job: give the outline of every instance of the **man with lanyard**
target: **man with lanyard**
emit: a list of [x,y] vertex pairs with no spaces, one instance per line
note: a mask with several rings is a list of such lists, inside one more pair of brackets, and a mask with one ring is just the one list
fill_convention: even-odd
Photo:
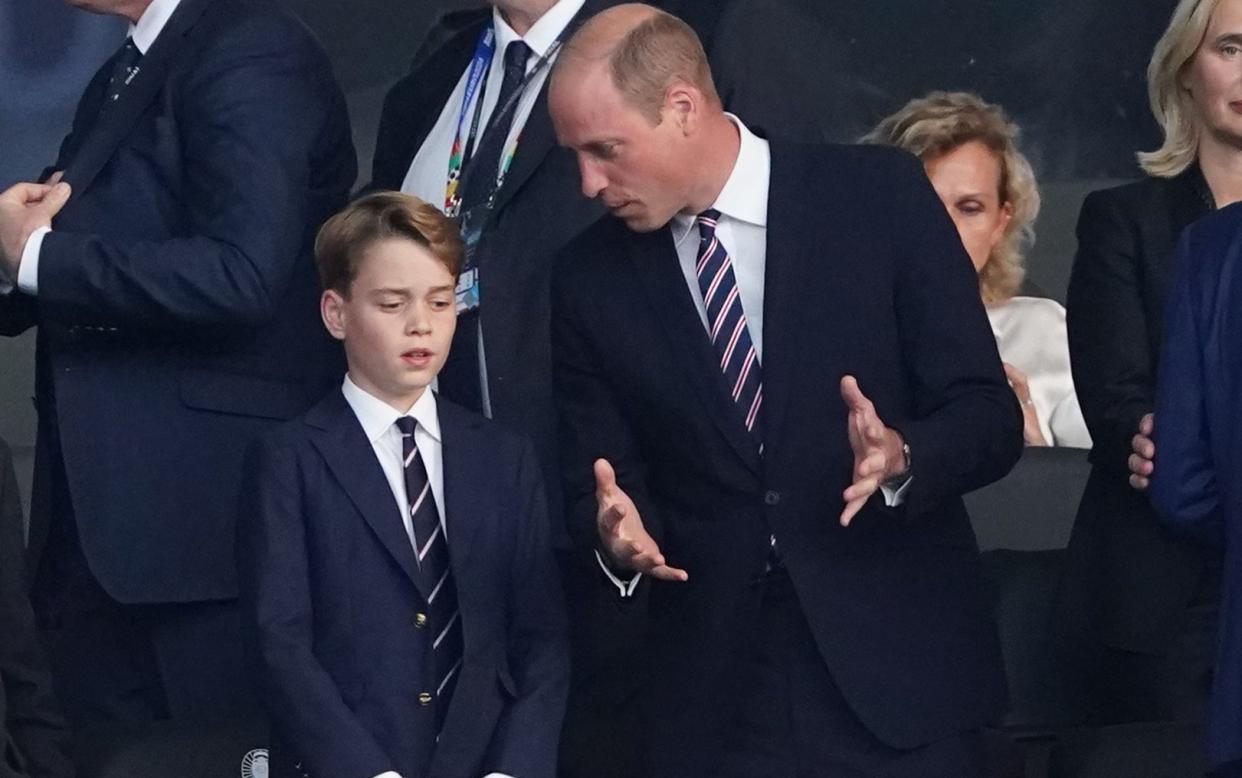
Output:
[[[531,437],[543,463],[558,547],[569,547],[560,517],[562,502],[556,451],[556,413],[552,402],[549,304],[553,259],[561,248],[604,214],[603,207],[582,197],[574,157],[557,146],[546,104],[546,78],[562,42],[584,21],[613,0],[495,0],[487,7],[452,13],[443,18],[415,59],[411,73],[392,87],[385,99],[369,188],[399,190],[443,206],[446,214],[460,218],[468,252],[457,290],[458,324],[448,361],[438,378],[437,392]],[[615,636],[632,628],[637,608],[621,614],[612,604],[593,559],[561,555],[572,625],[574,680],[562,749],[562,775],[625,775],[626,746],[617,733],[623,702],[632,694],[629,684],[617,684],[617,668],[633,661]]]

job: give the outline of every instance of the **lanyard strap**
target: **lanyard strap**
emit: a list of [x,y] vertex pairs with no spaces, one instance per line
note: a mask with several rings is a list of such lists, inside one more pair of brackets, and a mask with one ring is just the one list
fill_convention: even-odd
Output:
[[[456,217],[459,211],[461,199],[458,185],[461,178],[461,172],[469,162],[478,132],[486,90],[486,75],[495,52],[495,32],[489,24],[483,31],[477,44],[468,73],[466,88],[462,103],[449,161],[444,212],[450,217]],[[475,107],[468,131],[463,139],[463,132],[469,107],[473,100]]]

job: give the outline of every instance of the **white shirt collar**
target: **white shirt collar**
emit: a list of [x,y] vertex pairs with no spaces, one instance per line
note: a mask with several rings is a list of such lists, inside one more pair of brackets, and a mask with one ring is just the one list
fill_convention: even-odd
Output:
[[[752,133],[736,115],[725,113],[738,129],[740,140],[739,151],[732,171],[720,193],[711,207],[719,211],[725,216],[766,229],[771,167],[769,142]],[[674,216],[672,227],[675,244],[679,244],[693,232],[697,215],[680,213]]]
[[129,34],[139,52],[145,55],[158,36],[182,0],[153,0],[142,14],[136,24],[131,24]]
[[392,429],[397,419],[403,416],[411,416],[436,442],[441,442],[440,429],[435,395],[429,388],[425,389],[420,397],[405,414],[401,413],[386,403],[357,386],[347,374],[342,385],[342,391],[348,403],[357,417],[369,441],[374,444]]
[[[543,14],[527,32],[525,36],[519,36],[504,19],[499,9],[493,6],[493,26],[496,33],[496,58],[501,59],[509,43],[519,39],[526,43],[536,59],[544,56],[582,7],[586,0],[559,0],[555,5]],[[531,66],[532,59],[527,66]]]

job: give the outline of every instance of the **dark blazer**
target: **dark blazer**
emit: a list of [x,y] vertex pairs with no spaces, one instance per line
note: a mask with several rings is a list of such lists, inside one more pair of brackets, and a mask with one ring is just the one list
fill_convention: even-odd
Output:
[[[543,461],[553,507],[560,510],[560,483],[555,457],[555,413],[552,405],[549,294],[553,259],[562,247],[604,213],[600,205],[582,196],[575,156],[557,145],[546,105],[546,82],[524,128],[516,154],[476,251],[484,290],[480,313],[493,418],[531,437]],[[385,98],[373,164],[371,188],[399,190],[413,160],[471,60],[481,30],[492,22],[491,6],[448,15],[430,34],[434,47],[417,55],[413,71],[393,86]],[[572,23],[570,31],[612,1],[589,0]],[[478,353],[455,342],[449,358]],[[442,382],[441,391],[452,400],[455,390]],[[473,335],[473,329],[462,328],[457,335]]]
[[237,593],[232,531],[245,444],[255,434],[304,411],[340,374],[339,350],[317,321],[318,284],[309,252],[321,220],[344,203],[357,170],[344,100],[321,46],[293,16],[266,0],[184,0],[141,62],[138,74],[116,103],[99,113],[112,62],[105,63],[88,86],[56,163],[74,191],[42,245],[37,298],[19,294],[0,298],[0,331],[11,335],[38,324],[37,390],[42,448],[58,433],[82,546],[94,574],[109,594],[123,602],[176,602],[231,598]]
[[247,467],[239,536],[244,615],[257,649],[259,682],[273,722],[272,775],[370,778],[390,769],[410,778],[458,776],[476,778],[494,770],[523,778],[552,777],[569,679],[565,616],[549,537],[549,525],[538,460],[530,443],[441,398],[438,402],[443,444],[446,525],[465,638],[465,659],[438,744],[431,708],[419,706],[418,697],[431,684],[426,671],[432,635],[416,627],[413,616],[427,607],[416,583],[416,560],[389,485],[361,426],[339,389],[306,414],[255,445]]
[[1070,542],[1063,593],[1072,628],[1081,623],[1087,632],[1107,646],[1144,653],[1162,654],[1180,631],[1186,608],[1207,570],[1209,553],[1192,542],[1175,538],[1160,525],[1147,497],[1129,487],[1127,461],[1140,418],[1154,409],[1157,358],[1160,352],[1162,325],[1175,244],[1182,229],[1211,210],[1211,196],[1196,166],[1172,179],[1148,178],[1135,183],[1091,193],[1084,202],[1078,224],[1078,246],[1067,294],[1067,323],[1074,382],[1093,442],[1090,460],[1093,465]]
[[24,557],[24,523],[10,448],[0,439],[0,637],[0,717],[0,778],[66,778],[75,774],[67,754],[68,730],[53,693],[51,680],[38,642],[34,618],[28,596]]
[[[761,459],[722,380],[716,357],[692,302],[668,230],[636,235],[608,217],[566,248],[554,291],[554,335],[558,407],[563,417],[562,452],[577,541],[587,547],[596,543],[593,459],[609,458],[670,563],[690,572],[688,584],[649,583],[651,628],[646,650],[647,748],[653,774],[707,775],[735,690],[731,684],[756,622],[760,591],[751,581],[764,570],[769,532],[774,533],[822,657],[857,717],[881,742],[907,749],[983,725],[999,713],[1005,700],[995,628],[982,587],[976,541],[959,495],[1002,477],[1022,453],[1020,413],[1003,373],[971,269],[957,235],[916,160],[898,151],[872,147],[803,147],[773,144],[768,214],[763,359],[765,455]],[[837,521],[853,466],[839,381],[854,374],[887,423],[900,431],[912,449],[913,477],[903,507],[890,511],[877,496],[846,530]]]
[[1174,530],[1189,532],[1225,550],[1224,583],[1216,669],[1213,680],[1208,733],[1210,759],[1214,766],[1242,759],[1242,485],[1236,477],[1242,456],[1242,431],[1239,427],[1239,399],[1242,395],[1242,323],[1236,314],[1242,297],[1242,206],[1233,205],[1201,220],[1187,230],[1179,244],[1176,269],[1169,295],[1156,401],[1156,468],[1151,487],[1152,502]]

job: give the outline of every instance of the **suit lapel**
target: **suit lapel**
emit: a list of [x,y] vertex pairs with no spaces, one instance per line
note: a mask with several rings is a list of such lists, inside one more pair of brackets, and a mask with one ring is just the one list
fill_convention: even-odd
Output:
[[[547,104],[548,81],[545,80],[521,134],[517,151],[496,198],[491,214],[499,213],[505,205],[535,172],[550,152],[556,147],[557,143]],[[587,1],[567,26],[562,38],[565,42],[588,19],[613,2]]]
[[760,458],[755,439],[746,428],[741,414],[726,388],[718,359],[699,316],[681,270],[668,228],[636,236],[631,244],[632,260],[647,295],[657,313],[671,346],[709,416],[744,462],[756,473],[760,473]]
[[489,474],[484,471],[478,438],[481,419],[460,409],[442,398],[437,397],[442,440],[444,495],[448,545],[455,575],[461,576],[475,537],[487,513],[486,496],[491,493],[488,482]]
[[148,106],[164,85],[170,66],[177,56],[183,56],[188,48],[184,38],[212,0],[184,0],[169,19],[166,25],[140,62],[138,72],[117,101],[103,115],[98,117],[65,169],[64,180],[73,186],[73,196],[81,196],[88,188],[113,154],[119,144],[131,131]]
[[[785,420],[801,342],[797,334],[810,331],[799,320],[806,307],[799,288],[799,257],[810,239],[794,240],[822,222],[822,200],[797,191],[803,184],[796,179],[800,168],[795,164],[787,165],[783,147],[773,144],[771,148],[772,167],[770,176],[766,248],[763,314],[764,343],[762,364],[764,388],[764,439],[771,444],[778,440]],[[768,444],[767,451],[775,447]]]
[[321,430],[322,434],[312,437],[313,442],[344,491],[390,555],[417,587],[420,580],[415,555],[388,482],[361,425],[341,392],[335,391],[307,415],[307,423]]

